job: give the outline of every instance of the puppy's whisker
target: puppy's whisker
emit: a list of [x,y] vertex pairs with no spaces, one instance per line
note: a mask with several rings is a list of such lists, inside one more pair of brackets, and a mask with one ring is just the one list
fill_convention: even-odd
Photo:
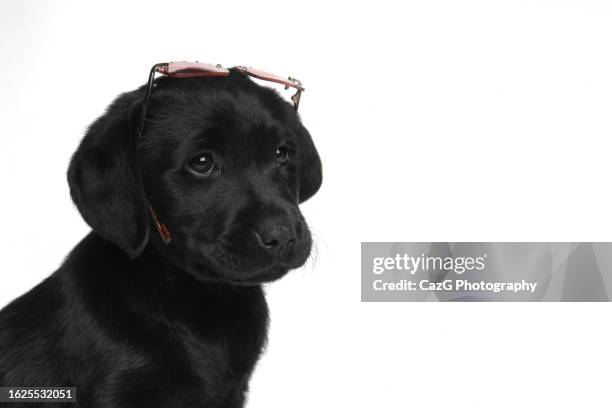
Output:
[[312,228],[309,227],[314,242],[316,240],[318,245],[322,246],[327,250],[329,250],[329,246],[321,234],[318,233],[316,229]]
[[313,239],[313,245],[310,256],[308,257],[308,261],[312,269],[315,266],[319,256],[319,246],[315,239],[314,241]]
[[[305,263],[300,269],[302,272],[307,270],[312,271],[316,265],[319,255],[320,251],[318,241],[317,243],[318,237],[311,231],[312,240],[312,244],[310,253]],[[310,226],[309,229],[310,231]]]

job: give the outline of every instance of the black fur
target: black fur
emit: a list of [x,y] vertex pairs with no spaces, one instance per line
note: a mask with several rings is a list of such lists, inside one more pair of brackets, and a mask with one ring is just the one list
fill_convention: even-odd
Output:
[[[273,90],[260,86],[235,70],[226,78],[159,79],[153,92],[143,137],[135,140],[144,88],[122,95],[92,124],[71,161],[68,176],[73,201],[93,231],[78,244],[57,272],[0,311],[0,386],[77,386],[78,407],[243,407],[248,380],[265,343],[268,313],[261,283],[277,279],[291,269],[302,266],[311,251],[311,235],[297,205],[316,193],[321,183],[321,164],[311,138],[292,108]],[[189,163],[202,152],[213,156],[217,167],[208,175],[196,174]],[[149,203],[172,234],[172,242],[164,244],[148,213]],[[276,152],[280,145],[288,147],[288,162],[278,159]]]

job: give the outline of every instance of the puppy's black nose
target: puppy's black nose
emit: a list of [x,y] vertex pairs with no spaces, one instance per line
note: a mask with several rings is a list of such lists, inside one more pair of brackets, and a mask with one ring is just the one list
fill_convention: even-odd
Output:
[[295,237],[293,231],[288,227],[282,224],[271,222],[264,222],[257,227],[255,234],[261,247],[271,254],[275,255],[287,247],[292,247],[295,242]]

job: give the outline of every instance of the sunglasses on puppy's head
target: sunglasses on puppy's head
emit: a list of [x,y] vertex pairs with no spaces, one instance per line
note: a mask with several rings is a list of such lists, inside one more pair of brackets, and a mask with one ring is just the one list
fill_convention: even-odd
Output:
[[[141,121],[138,131],[138,137],[142,136],[151,92],[154,86],[155,75],[159,74],[170,77],[177,78],[210,77],[224,77],[229,76],[230,71],[220,65],[216,65],[196,62],[169,62],[156,64],[151,68],[147,83],[143,105]],[[299,105],[301,94],[305,89],[299,80],[291,77],[285,78],[260,70],[244,66],[236,66],[235,69],[245,74],[258,79],[279,84],[284,85],[285,89],[292,88],[297,90],[291,97],[296,112]]]
[[[226,77],[230,75],[230,71],[222,66],[196,62],[169,62],[156,64],[151,68],[147,83],[142,109],[140,124],[137,133],[137,139],[142,136],[144,129],[145,121],[151,93],[154,87],[154,82],[156,74],[160,74],[164,76],[176,78],[211,77]],[[237,66],[233,68],[256,79],[284,85],[285,89],[293,88],[297,91],[291,97],[296,112],[299,105],[301,94],[305,89],[300,81],[291,77],[285,78],[256,69],[244,66]],[[150,202],[149,203],[149,212],[160,235],[163,241],[167,244],[172,240],[172,236],[166,225],[160,222]]]

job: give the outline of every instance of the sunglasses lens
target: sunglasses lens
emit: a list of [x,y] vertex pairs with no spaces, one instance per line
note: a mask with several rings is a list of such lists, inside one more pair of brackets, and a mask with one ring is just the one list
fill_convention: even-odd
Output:
[[223,67],[211,64],[186,62],[171,62],[166,65],[160,66],[157,71],[162,74],[172,77],[180,78],[193,77],[204,77],[225,76],[229,76],[229,71]]
[[304,88],[299,81],[287,79],[274,74],[269,73],[261,70],[248,67],[237,67],[242,71],[251,76],[259,79],[273,82],[281,84],[287,87],[294,88],[303,92]]

